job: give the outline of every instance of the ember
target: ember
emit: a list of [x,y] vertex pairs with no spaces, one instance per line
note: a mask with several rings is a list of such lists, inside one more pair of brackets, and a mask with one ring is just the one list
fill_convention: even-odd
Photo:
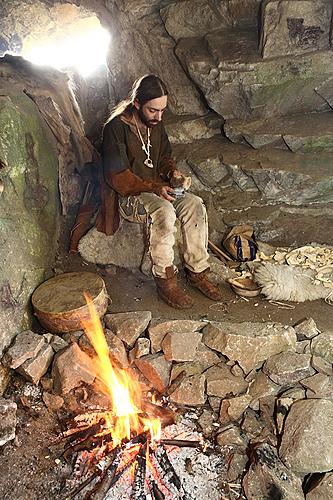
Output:
[[[163,407],[143,401],[140,385],[128,372],[113,365],[110,360],[108,348],[99,318],[90,300],[86,296],[91,319],[82,325],[97,354],[96,359],[99,387],[110,397],[110,411],[93,411],[76,416],[73,420],[67,423],[67,430],[62,433],[66,441],[63,457],[73,464],[73,477],[66,482],[64,498],[74,498],[79,495],[87,499],[101,500],[105,498],[112,487],[125,475],[131,474],[131,491],[129,495],[130,499],[146,499],[148,494],[151,499],[178,498],[187,497],[181,481],[166,452],[167,447],[185,447],[202,449],[201,440],[194,440],[161,438],[161,421],[160,416],[163,412]],[[156,416],[152,416],[152,409],[156,408]],[[166,410],[170,422],[170,410]],[[148,406],[149,414],[144,410]]]

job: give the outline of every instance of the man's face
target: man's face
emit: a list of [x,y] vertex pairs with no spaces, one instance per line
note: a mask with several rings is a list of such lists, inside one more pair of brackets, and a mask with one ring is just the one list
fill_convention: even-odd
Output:
[[152,127],[158,124],[162,119],[162,117],[167,105],[167,96],[162,96],[148,101],[143,105],[141,107],[139,103],[135,103],[135,106],[138,112],[141,121],[148,127]]

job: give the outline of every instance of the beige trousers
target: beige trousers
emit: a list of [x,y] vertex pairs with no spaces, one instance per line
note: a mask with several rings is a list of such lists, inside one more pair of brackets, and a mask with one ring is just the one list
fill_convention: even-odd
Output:
[[171,266],[175,267],[173,263],[174,259],[174,248],[176,228],[175,223],[177,217],[180,221],[183,240],[184,259],[185,267],[194,272],[200,273],[209,267],[207,247],[208,241],[208,229],[206,208],[201,198],[188,192],[183,198],[178,198],[172,203],[152,193],[143,193],[139,195],[120,199],[120,213],[123,218],[132,222],[143,222],[148,216],[149,228],[149,250],[152,263],[153,276],[165,278],[165,269]]

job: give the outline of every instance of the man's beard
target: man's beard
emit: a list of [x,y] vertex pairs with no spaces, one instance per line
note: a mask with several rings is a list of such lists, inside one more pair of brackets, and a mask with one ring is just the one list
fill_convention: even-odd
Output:
[[141,106],[138,110],[138,114],[141,121],[148,127],[152,127],[157,125],[158,123],[158,121],[152,120],[147,120],[147,119],[144,114],[142,110],[142,108]]

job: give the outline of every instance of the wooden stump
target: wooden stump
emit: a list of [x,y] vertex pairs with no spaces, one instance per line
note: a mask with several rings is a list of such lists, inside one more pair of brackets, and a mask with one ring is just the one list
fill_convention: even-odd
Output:
[[58,275],[42,283],[34,292],[32,296],[32,303],[35,314],[42,326],[52,333],[62,333],[81,330],[81,320],[88,320],[90,316],[84,295],[84,291],[90,296],[99,317],[103,316],[106,311],[108,303],[108,297],[104,281],[101,277],[94,273],[90,272],[74,272]]

